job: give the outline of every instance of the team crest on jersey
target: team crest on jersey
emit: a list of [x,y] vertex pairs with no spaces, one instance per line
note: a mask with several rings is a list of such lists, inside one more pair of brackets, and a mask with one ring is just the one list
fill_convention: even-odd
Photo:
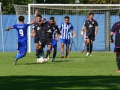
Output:
[[50,28],[47,32],[51,33],[52,32]]
[[55,29],[55,27],[52,28]]
[[37,30],[40,30],[41,28],[42,27],[37,27]]

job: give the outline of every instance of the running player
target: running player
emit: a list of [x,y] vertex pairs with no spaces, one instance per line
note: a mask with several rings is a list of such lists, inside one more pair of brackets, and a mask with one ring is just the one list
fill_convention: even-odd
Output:
[[89,20],[88,18],[85,22],[84,29],[84,33],[86,30],[86,34],[87,46],[87,55],[85,56],[92,56],[93,40],[94,42],[95,38],[96,34],[97,36],[98,29],[98,25],[97,21],[93,19],[94,13],[90,12],[92,13],[89,13]]
[[41,50],[43,46],[44,48],[46,44],[47,46],[46,59],[50,54],[50,50],[52,45],[51,41],[52,43],[52,38],[54,37],[52,37],[55,30],[57,30],[57,33],[60,34],[59,28],[58,27],[54,22],[54,20],[55,22],[54,17],[50,17],[50,21],[45,22],[43,26],[44,26],[43,29],[42,33],[42,37],[40,39],[39,43],[40,45],[39,47]]
[[20,59],[26,56],[27,48],[27,32],[28,26],[34,24],[36,21],[36,17],[38,13],[38,9],[37,11],[36,9],[34,19],[32,22],[28,23],[24,23],[24,18],[25,20],[24,16],[20,16],[18,17],[19,23],[20,24],[16,24],[7,28],[6,31],[8,31],[12,29],[16,29],[18,33],[18,51],[19,51],[16,56],[15,56],[13,65],[15,65],[17,63],[18,59]]
[[[118,69],[118,70],[116,71],[120,73],[120,40],[119,42],[120,38],[120,21],[118,22],[116,22],[113,26],[111,30],[110,36],[110,40],[112,44],[114,42],[113,37],[114,32],[115,34],[115,46],[114,51],[116,54],[116,61]],[[120,19],[120,15],[119,13],[119,17]]]
[[40,53],[43,58],[44,56],[44,54],[43,49],[39,50],[39,41],[42,33],[43,25],[42,26],[43,22],[47,19],[40,20],[42,19],[42,16],[41,15],[37,15],[37,22],[34,24],[33,29],[31,35],[34,39],[34,41],[36,48],[36,55],[37,61],[40,57]]
[[61,38],[60,36],[61,40],[61,58],[64,58],[64,44],[66,44],[66,58],[70,58],[68,56],[69,54],[69,50],[70,40],[70,36],[71,30],[76,38],[77,36],[77,35],[74,29],[74,28],[70,22],[69,24],[69,16],[65,16],[64,18],[65,22],[61,23],[60,28],[61,34]]

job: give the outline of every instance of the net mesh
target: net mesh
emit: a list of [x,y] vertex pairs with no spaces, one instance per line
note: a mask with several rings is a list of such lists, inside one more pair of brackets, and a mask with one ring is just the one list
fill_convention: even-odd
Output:
[[[59,27],[61,23],[64,22],[64,16],[68,15],[70,18],[70,24],[71,22],[78,35],[78,37],[76,38],[72,38],[71,45],[71,50],[74,51],[78,51],[82,50],[83,46],[84,39],[81,37],[80,33],[84,23],[87,17],[89,12],[93,12],[95,13],[94,18],[98,23],[99,24],[98,29],[98,33],[95,40],[93,49],[97,51],[107,51],[111,50],[112,51],[114,46],[113,44],[111,45],[109,41],[110,40],[109,37],[110,29],[115,22],[119,21],[119,19],[117,15],[119,11],[120,7],[120,6],[116,5],[118,6],[113,5],[111,6],[98,6],[90,5],[92,6],[80,5],[82,6],[75,4],[77,5],[70,6],[72,5],[66,5],[68,6],[62,5],[51,5],[53,6],[45,5],[30,5],[30,11],[31,15],[30,16],[31,20],[32,20],[34,12],[36,9],[39,10],[39,14],[41,14],[44,19],[45,17],[48,21],[51,16],[54,16],[56,20],[56,23]],[[28,15],[28,6],[26,5],[14,5],[14,6],[16,13],[17,16],[22,15]],[[61,48],[60,47],[60,40],[58,43],[58,48]],[[32,41],[31,43],[31,48],[33,47]],[[35,49],[30,49],[33,51]],[[59,50],[61,49],[57,49]],[[27,19],[26,20],[27,22]]]

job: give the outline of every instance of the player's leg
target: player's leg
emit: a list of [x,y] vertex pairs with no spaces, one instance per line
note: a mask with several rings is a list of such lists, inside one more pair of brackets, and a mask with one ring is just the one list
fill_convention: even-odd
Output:
[[86,56],[89,56],[90,48],[90,41],[89,37],[87,37],[86,42],[87,54]]
[[49,38],[48,40],[46,40],[47,47],[46,58],[50,55],[51,43],[52,42]]
[[90,54],[88,55],[92,56],[92,52],[93,46],[93,41],[95,40],[95,36],[91,36],[90,45]]
[[86,46],[86,38],[83,43],[83,46],[82,53],[84,53]]
[[118,69],[118,70],[116,71],[120,73],[120,48],[115,48],[114,51],[116,54],[116,61]]
[[65,42],[66,46],[66,58],[69,58],[69,51],[70,39],[66,40],[66,44]]
[[27,41],[26,40],[24,41],[18,41],[19,51],[15,57],[14,59],[14,63],[13,64],[15,65],[19,59],[20,59],[26,56],[27,48]]
[[61,39],[61,58],[64,58],[64,46],[65,40],[63,39]]
[[57,41],[56,40],[52,40],[52,47],[54,48],[52,61],[55,61],[56,56],[57,52]]

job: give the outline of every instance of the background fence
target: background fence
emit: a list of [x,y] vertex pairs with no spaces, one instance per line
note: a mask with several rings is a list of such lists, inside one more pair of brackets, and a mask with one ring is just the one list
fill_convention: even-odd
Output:
[[[99,28],[98,35],[96,37],[96,42],[95,40],[94,45],[93,49],[97,51],[104,51],[105,49],[105,22],[104,24],[105,20],[105,15],[103,14],[95,14],[94,19],[97,19],[98,25],[99,23]],[[75,47],[73,44],[72,51],[81,51],[83,43],[83,39],[80,34],[81,30],[83,26],[84,21],[86,20],[86,16],[85,15],[81,16],[74,15],[70,15],[70,19],[71,17],[70,22],[74,25],[72,26],[76,26],[76,23],[80,24],[77,26],[79,27],[74,27],[78,35],[78,37],[77,38],[73,38],[73,40],[75,44]],[[12,52],[16,51],[17,47],[17,32],[16,30],[12,30],[8,32],[4,32],[4,38],[5,52]],[[14,25],[17,21],[16,15],[3,15],[3,27],[4,29],[8,27],[9,26],[10,26]],[[110,17],[111,21],[110,19],[111,26],[111,28],[113,24],[117,21],[119,21],[119,19],[117,15],[111,15]],[[63,17],[59,15],[55,15],[56,21],[58,25],[59,26],[60,26],[60,22],[63,22],[64,20],[64,18]],[[35,46],[32,38],[31,46],[31,50],[34,51],[35,51]],[[0,51],[2,51],[2,37],[0,37]],[[111,44],[110,47],[110,51],[113,51],[114,47],[114,44]],[[58,42],[58,52],[60,49],[60,42]],[[46,18],[49,19],[49,15],[47,15]],[[2,35],[0,31],[0,36]],[[98,18],[99,16],[99,20]]]

